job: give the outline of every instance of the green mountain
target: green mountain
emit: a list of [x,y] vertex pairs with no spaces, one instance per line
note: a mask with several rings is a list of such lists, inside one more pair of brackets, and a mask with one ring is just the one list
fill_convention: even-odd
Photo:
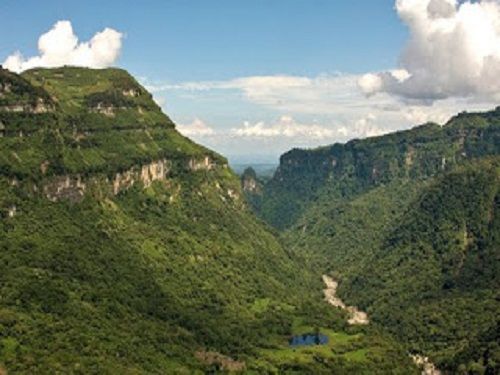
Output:
[[280,229],[288,228],[300,218],[311,203],[323,196],[323,190],[329,189],[328,194],[337,197],[351,197],[367,190],[387,183],[397,178],[405,178],[409,179],[430,177],[441,171],[447,170],[465,160],[499,152],[499,137],[500,107],[494,111],[486,113],[463,113],[456,116],[443,126],[431,123],[423,125],[407,131],[402,131],[379,137],[351,141],[345,144],[337,144],[312,150],[295,149],[283,155],[280,159],[280,165],[274,177],[266,186],[260,214],[268,222]]
[[[228,168],[226,159],[178,134],[172,121],[162,113],[151,97],[130,75],[119,69],[95,70],[65,67],[58,69],[36,69],[17,75],[0,68],[0,292],[0,373],[18,374],[73,373],[118,374],[212,373],[218,371],[260,373],[388,373],[407,374],[417,372],[404,349],[379,327],[348,327],[345,313],[324,303],[320,273],[307,269],[247,207],[238,177]],[[321,331],[330,337],[329,345],[292,349],[288,344],[289,336]]]
[[284,228],[285,243],[315,272],[328,272],[340,280],[339,294],[346,302],[365,310],[374,322],[385,327],[411,352],[428,354],[441,370],[464,373],[498,373],[500,366],[499,326],[500,318],[500,229],[499,225],[500,179],[500,108],[486,113],[459,114],[443,126],[428,124],[407,131],[311,150],[293,150],[282,156],[280,166],[273,180],[266,184],[261,199],[260,215],[275,227]]

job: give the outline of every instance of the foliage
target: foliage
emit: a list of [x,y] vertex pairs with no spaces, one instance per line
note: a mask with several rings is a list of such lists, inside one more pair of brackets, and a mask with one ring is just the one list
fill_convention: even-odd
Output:
[[[0,372],[19,373],[97,373],[101,374],[174,373],[201,373],[212,368],[195,358],[198,351],[213,351],[246,363],[248,370],[268,369],[275,372],[296,367],[313,372],[317,365],[303,367],[292,358],[275,362],[273,354],[286,350],[286,342],[298,325],[313,326],[341,337],[359,334],[346,327],[345,314],[322,301],[322,284],[319,275],[302,267],[263,223],[255,218],[244,202],[238,178],[228,169],[224,158],[177,134],[174,125],[153,102],[150,95],[128,74],[118,69],[95,70],[65,67],[58,69],[35,69],[14,78],[27,83],[25,95],[42,92],[55,100],[54,112],[47,113],[0,113],[7,132],[0,140],[0,349]],[[318,366],[325,371],[391,368],[400,374],[414,370],[402,348],[380,331],[366,331],[353,348],[333,347],[346,352]],[[164,179],[146,185],[139,181],[114,195],[109,182],[119,173],[162,159],[169,160],[170,170]],[[79,203],[63,198],[48,200],[42,186],[62,178],[62,189],[67,178],[77,176],[89,185]],[[206,158],[212,161],[210,168],[188,168],[189,161]],[[111,112],[95,112],[94,104],[105,102],[116,107]]]
[[[498,338],[500,274],[500,236],[499,211],[500,161],[498,155],[500,143],[500,108],[493,111],[479,114],[461,114],[452,118],[443,128],[431,125],[372,139],[360,140],[310,151],[296,150],[283,156],[279,170],[274,179],[265,186],[261,214],[274,225],[290,227],[284,234],[285,243],[303,263],[316,272],[329,272],[341,280],[339,292],[346,303],[364,308],[375,323],[384,325],[410,352],[426,353],[444,370],[475,373],[480,370],[489,373],[498,373]],[[273,222],[274,217],[281,219],[294,212],[295,216],[287,222]],[[274,216],[268,217],[265,209],[270,209]]]

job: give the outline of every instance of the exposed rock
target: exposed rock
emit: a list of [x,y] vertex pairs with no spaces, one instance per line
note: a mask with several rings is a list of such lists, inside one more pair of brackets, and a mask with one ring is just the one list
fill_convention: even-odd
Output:
[[140,96],[140,91],[136,89],[130,88],[132,89],[127,90],[123,90],[122,93],[124,96],[129,97],[136,97]]
[[214,169],[216,165],[211,159],[209,156],[205,156],[202,160],[195,159],[193,158],[189,160],[188,165],[188,166],[191,171],[206,170],[210,170]]
[[405,155],[405,165],[406,167],[410,167],[412,166],[414,162],[415,152],[415,148],[411,146],[408,146],[408,149]]
[[96,107],[91,108],[91,111],[94,112],[102,114],[108,117],[114,117],[115,113],[118,108],[112,105],[107,105],[103,103],[98,103]]
[[113,192],[116,196],[120,191],[125,190],[133,186],[136,181],[140,181],[147,187],[151,186],[152,182],[166,180],[166,179],[171,167],[171,163],[168,160],[164,159],[159,161],[154,161],[139,168],[133,168],[127,171],[121,173],[117,173],[113,181]]
[[[110,186],[114,195],[128,189],[138,182],[141,182],[145,188],[150,187],[153,182],[158,181],[167,181],[172,167],[172,162],[166,159],[163,159],[145,164],[141,166],[133,167],[123,172],[116,173],[111,181],[99,175],[85,179],[80,174],[56,176],[48,179],[42,186],[43,193],[49,200],[53,201],[68,200],[72,202],[77,202],[81,201],[89,185],[94,185],[100,182],[107,182]],[[191,158],[188,163],[190,170],[195,171],[202,169],[211,170],[217,165],[207,156],[201,162]],[[228,188],[227,195],[234,200],[238,200],[240,197],[237,191]],[[44,174],[48,171],[49,162],[47,161],[40,165],[40,171]],[[175,201],[180,192],[180,188],[169,198],[170,204]],[[16,180],[11,180],[11,185],[16,186],[20,183]]]
[[243,186],[242,186],[245,192],[246,191],[252,193],[256,193],[257,191],[257,181],[254,179],[244,179],[243,182]]
[[23,113],[40,114],[52,112],[54,110],[53,106],[46,104],[40,97],[35,104],[15,104],[3,106],[0,106],[0,112],[19,113]]
[[61,200],[68,200],[72,202],[77,202],[81,201],[85,192],[86,188],[86,184],[82,180],[81,175],[71,176],[66,175],[64,176],[60,176],[54,177],[51,181],[44,185],[43,191],[46,197],[50,200],[54,202]]
[[140,178],[143,183],[145,187],[149,187],[153,181],[157,181],[164,180],[169,172],[171,167],[171,163],[165,159],[159,161],[153,162],[149,164],[142,166]]
[[254,169],[250,167],[246,168],[241,177],[241,185],[244,192],[250,195],[261,195],[263,191],[263,183],[258,178],[256,173]]

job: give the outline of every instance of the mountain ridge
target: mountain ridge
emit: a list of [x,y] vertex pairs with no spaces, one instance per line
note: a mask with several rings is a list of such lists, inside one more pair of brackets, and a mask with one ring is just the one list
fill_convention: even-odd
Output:
[[310,150],[293,149],[280,157],[280,165],[273,178],[266,184],[260,214],[266,221],[280,229],[285,229],[294,223],[300,216],[304,208],[300,202],[309,202],[315,199],[318,191],[324,186],[333,184],[346,185],[340,190],[342,194],[352,194],[385,183],[395,178],[429,177],[464,160],[498,152],[499,137],[498,124],[500,120],[500,106],[493,111],[481,113],[463,113],[453,117],[443,126],[431,123],[418,126],[412,129],[361,140],[352,140],[344,144],[339,143]]

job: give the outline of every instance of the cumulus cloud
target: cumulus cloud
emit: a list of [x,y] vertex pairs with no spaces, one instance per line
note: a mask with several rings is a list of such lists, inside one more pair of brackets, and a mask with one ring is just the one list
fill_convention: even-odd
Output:
[[431,101],[453,97],[471,97],[494,100],[500,100],[500,2],[496,0],[483,0],[476,2],[467,1],[459,3],[455,0],[396,0],[396,9],[401,19],[409,28],[410,38],[400,60],[401,70],[376,73],[370,73],[360,78],[358,83],[365,94],[369,95],[384,92],[410,100]]
[[48,32],[40,36],[38,43],[39,56],[24,58],[19,51],[7,57],[2,66],[14,72],[19,72],[36,67],[56,67],[66,65],[91,67],[94,68],[103,68],[112,65],[117,59],[121,51],[123,34],[111,28],[106,28],[92,37],[90,41],[84,42],[79,42],[78,37],[75,35],[70,21],[58,21]]
[[179,124],[175,127],[180,133],[188,137],[193,137],[195,138],[215,135],[215,130],[209,126],[203,121],[198,118],[195,118],[192,123],[188,124]]

